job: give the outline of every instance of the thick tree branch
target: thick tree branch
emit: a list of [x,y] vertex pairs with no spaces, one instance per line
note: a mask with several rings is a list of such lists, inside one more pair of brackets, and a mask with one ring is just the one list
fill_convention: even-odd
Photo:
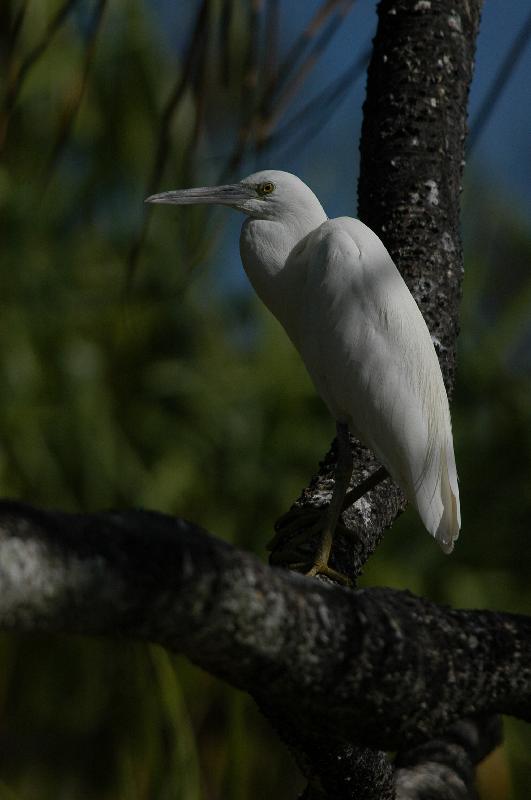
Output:
[[138,511],[80,515],[40,511],[21,503],[0,503],[0,627],[5,630],[74,633],[141,638],[160,643],[254,696],[259,702],[278,709],[296,731],[306,731],[313,722],[322,736],[392,751],[437,736],[459,718],[501,712],[531,720],[531,618],[487,611],[455,611],[403,592],[386,589],[369,589],[355,592],[329,586],[265,566],[255,558],[215,539],[190,523],[150,512]]

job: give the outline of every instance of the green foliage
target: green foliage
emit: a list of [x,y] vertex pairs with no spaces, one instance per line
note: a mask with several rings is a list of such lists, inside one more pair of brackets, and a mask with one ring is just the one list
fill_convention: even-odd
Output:
[[[74,19],[69,19],[26,79],[12,113],[1,120],[7,127],[0,170],[0,238],[2,246],[0,339],[0,495],[19,497],[38,504],[79,510],[139,505],[181,514],[232,540],[262,553],[276,516],[287,507],[304,483],[309,464],[324,448],[333,429],[289,343],[249,293],[220,298],[210,269],[197,268],[215,241],[215,228],[202,211],[155,215],[132,288],[126,288],[126,254],[141,225],[147,178],[156,144],[158,119],[174,70],[138,3],[122,2],[109,11],[70,141],[51,171],[49,167],[58,125],[78,82],[84,46]],[[0,797],[42,800],[64,797],[193,800],[200,797],[269,797],[283,784],[292,796],[297,777],[287,755],[249,700],[154,647],[70,639],[3,636],[0,641]],[[172,146],[168,168],[176,185],[194,180],[184,160],[191,131],[191,99],[186,95],[172,125]],[[46,33],[46,20],[31,3],[22,31],[20,58]]]
[[[308,479],[334,428],[285,335],[247,291],[227,293],[213,288],[227,258],[223,251],[206,267],[204,258],[219,246],[214,222],[200,210],[161,211],[152,218],[132,288],[127,289],[126,256],[140,229],[160,115],[178,66],[142,3],[122,0],[107,7],[84,95],[76,111],[70,139],[53,160],[60,123],[78,95],[81,65],[85,54],[82,19],[71,15],[25,80],[12,111],[0,111],[0,238],[2,257],[0,276],[0,496],[13,496],[50,507],[86,510],[123,506],[147,506],[191,518],[217,534],[262,555],[275,518],[286,509]],[[4,635],[0,640],[0,799],[44,800],[71,797],[104,800],[294,797],[298,779],[288,756],[248,699],[156,647],[120,643]],[[454,414],[464,513],[463,537],[452,559],[444,559],[408,511],[368,567],[367,580],[410,588],[453,603],[530,611],[528,530],[531,517],[529,371],[523,343],[528,334],[530,232],[496,203],[480,206],[471,188],[476,210],[468,251],[458,380]],[[189,156],[195,106],[187,91],[173,121],[166,186],[194,182]],[[55,3],[30,3],[6,80],[11,80],[22,57],[43,36]],[[228,108],[235,108],[245,32],[236,16],[231,31],[235,53],[226,98]],[[520,780],[527,732],[519,729],[510,742]],[[498,231],[488,252],[483,245],[494,210]]]

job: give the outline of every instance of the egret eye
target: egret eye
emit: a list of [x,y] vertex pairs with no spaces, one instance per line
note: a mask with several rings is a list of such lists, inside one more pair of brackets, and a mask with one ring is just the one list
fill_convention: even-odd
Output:
[[257,188],[258,193],[263,196],[270,194],[274,191],[275,185],[271,182],[267,182],[260,184]]

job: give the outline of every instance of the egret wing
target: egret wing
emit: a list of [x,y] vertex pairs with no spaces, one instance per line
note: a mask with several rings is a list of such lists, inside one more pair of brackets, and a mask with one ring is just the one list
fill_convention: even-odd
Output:
[[345,217],[325,222],[302,241],[290,255],[285,268],[299,274],[302,289],[288,329],[320,394],[336,419],[347,422],[353,433],[372,449],[416,507],[427,528],[447,552],[451,550],[460,528],[459,498],[448,401],[437,357],[426,325],[418,307],[380,239],[360,221]]

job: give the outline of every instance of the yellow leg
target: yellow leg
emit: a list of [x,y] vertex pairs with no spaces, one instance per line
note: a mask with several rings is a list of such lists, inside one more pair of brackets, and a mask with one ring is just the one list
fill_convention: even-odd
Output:
[[[272,553],[271,563],[286,563],[290,568],[302,571],[306,565],[302,563],[294,563],[289,559],[295,550],[289,546],[298,540],[314,535],[317,531],[321,531],[321,538],[320,545],[310,569],[304,572],[308,576],[323,575],[335,581],[347,585],[351,582],[346,576],[329,566],[329,562],[332,550],[334,534],[339,524],[345,498],[349,485],[352,472],[352,455],[347,425],[337,422],[337,462],[334,487],[330,503],[323,514],[320,510],[315,510],[309,515],[313,522],[308,529],[297,534],[289,540],[287,552]],[[275,537],[269,546],[274,550],[285,534],[283,526],[278,529]],[[319,516],[315,522],[315,512]],[[291,519],[287,524],[291,526]],[[295,515],[295,525],[297,520]]]
[[320,547],[313,564],[312,568],[304,574],[308,577],[314,577],[317,575],[322,575],[327,577],[334,581],[347,585],[351,585],[350,579],[345,575],[331,568],[328,563],[331,553],[333,541],[333,533],[328,530],[323,533]]

